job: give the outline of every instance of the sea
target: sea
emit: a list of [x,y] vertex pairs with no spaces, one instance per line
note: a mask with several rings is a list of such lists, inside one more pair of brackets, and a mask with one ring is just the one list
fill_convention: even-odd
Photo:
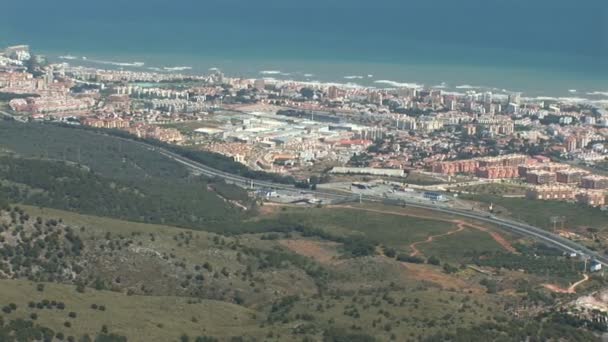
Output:
[[527,97],[568,99],[608,104],[608,0],[272,0],[38,0],[18,1],[2,0],[0,6],[0,45],[27,44],[37,53],[46,55],[52,60],[99,67],[205,73],[216,67],[229,76],[337,83],[353,86],[374,87],[426,86],[456,93],[491,91],[497,94],[521,92]]

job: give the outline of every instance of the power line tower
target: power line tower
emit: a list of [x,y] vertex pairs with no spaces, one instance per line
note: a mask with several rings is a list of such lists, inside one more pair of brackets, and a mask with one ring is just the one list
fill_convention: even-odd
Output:
[[584,265],[583,274],[586,274],[587,270],[587,265],[589,259],[591,259],[587,256],[585,256],[584,261]]
[[553,225],[553,231],[555,234],[556,230],[556,224],[560,221],[560,217],[556,216],[551,216],[550,219],[550,221]]

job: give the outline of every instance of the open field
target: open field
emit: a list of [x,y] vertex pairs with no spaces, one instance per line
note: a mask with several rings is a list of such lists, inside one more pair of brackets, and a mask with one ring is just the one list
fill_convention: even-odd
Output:
[[608,211],[602,211],[598,208],[594,208],[582,205],[564,202],[532,200],[515,198],[506,198],[490,195],[463,195],[462,198],[487,203],[493,203],[496,208],[496,212],[500,214],[507,214],[513,218],[521,220],[533,225],[547,229],[552,229],[553,227],[550,220],[552,216],[565,217],[565,227],[569,228],[590,227],[601,230],[608,229]]
[[440,184],[444,182],[443,180],[436,178],[432,176],[417,172],[413,171],[409,173],[408,174],[406,178],[405,177],[404,183],[416,185],[431,185]]
[[336,234],[347,235],[360,235],[384,245],[405,250],[410,243],[423,239],[430,235],[446,232],[454,228],[452,224],[413,217],[408,217],[340,208],[305,208],[303,209],[290,209],[282,214],[288,220],[323,229]]
[[[66,336],[78,337],[100,331],[105,324],[111,332],[128,337],[129,341],[177,341],[184,332],[190,336],[238,336],[245,335],[262,337],[263,333],[256,324],[254,311],[241,306],[220,301],[208,300],[199,300],[192,302],[188,297],[164,296],[131,296],[121,293],[88,289],[83,293],[77,292],[75,286],[49,283],[43,283],[44,287],[43,291],[37,291],[37,283],[19,280],[0,280],[1,305],[16,304],[18,309],[10,314],[4,314],[4,319],[29,318],[33,312],[37,315],[36,323],[52,328],[57,332],[61,332]],[[38,303],[44,300],[60,302],[65,303],[65,309],[41,309],[27,307],[30,302]],[[105,310],[91,309],[93,304],[104,306]],[[76,313],[76,317],[72,318],[68,316],[69,311]],[[65,327],[64,322],[71,322],[71,327]]]
[[472,185],[460,187],[461,186],[452,187],[452,191],[462,191],[466,193],[481,194],[485,194],[499,196],[513,196],[511,197],[520,196],[524,197],[526,190],[525,186],[507,183],[488,183],[486,184],[482,184]]
[[461,231],[448,236],[436,238],[430,243],[419,244],[417,247],[425,256],[435,256],[443,260],[458,263],[463,261],[472,253],[495,252],[504,250],[502,246],[495,241],[489,234],[484,234],[469,228],[466,228]]

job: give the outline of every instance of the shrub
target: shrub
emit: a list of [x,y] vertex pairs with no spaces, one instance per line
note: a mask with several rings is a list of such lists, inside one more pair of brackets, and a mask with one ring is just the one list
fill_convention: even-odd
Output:
[[424,263],[424,261],[422,258],[414,256],[411,256],[407,254],[400,254],[397,256],[397,260],[403,262],[414,263],[421,264],[419,263]]
[[441,262],[440,261],[437,257],[433,256],[431,256],[431,257],[427,259],[427,262],[432,265],[439,266]]

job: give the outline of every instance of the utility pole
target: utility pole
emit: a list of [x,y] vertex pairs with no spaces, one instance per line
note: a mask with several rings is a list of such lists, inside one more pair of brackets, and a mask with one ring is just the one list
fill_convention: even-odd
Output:
[[589,257],[585,257],[584,260],[584,267],[583,274],[585,274],[587,269],[587,264]]
[[556,230],[556,223],[560,221],[558,220],[561,219],[557,216],[554,216],[550,217],[550,220],[553,224],[553,231],[555,234]]

